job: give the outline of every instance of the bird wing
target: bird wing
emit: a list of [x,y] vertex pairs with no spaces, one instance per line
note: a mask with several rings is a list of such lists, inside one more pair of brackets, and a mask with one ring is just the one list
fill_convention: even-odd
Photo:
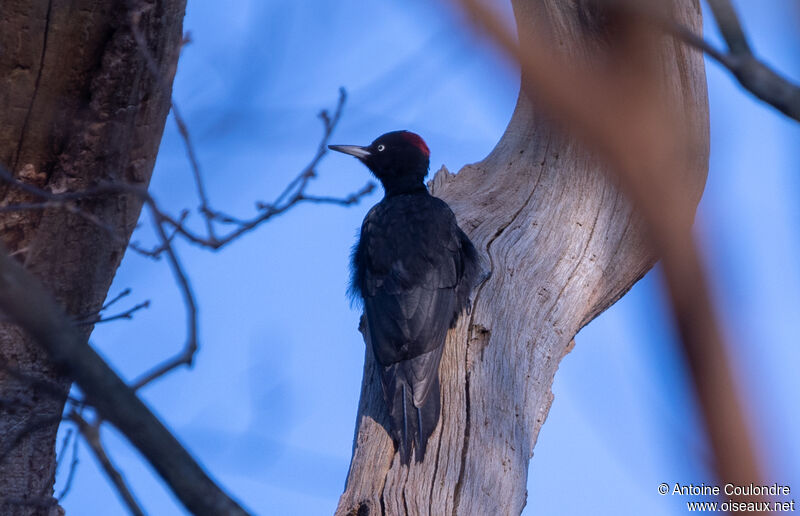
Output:
[[[406,379],[413,388],[415,405],[421,406],[438,376],[438,367],[447,331],[462,308],[456,292],[464,273],[461,233],[449,208],[441,201],[430,196],[424,204],[399,202],[371,212],[365,221],[356,258],[363,261],[363,270],[357,273],[375,355],[381,365],[387,368],[396,363],[403,373],[395,379]],[[388,385],[384,385],[384,389],[395,390]],[[402,372],[391,367],[397,373]]]

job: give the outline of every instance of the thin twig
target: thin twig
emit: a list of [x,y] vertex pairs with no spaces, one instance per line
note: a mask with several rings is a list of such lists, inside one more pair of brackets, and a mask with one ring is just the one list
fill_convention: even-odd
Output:
[[131,288],[127,288],[122,291],[116,296],[107,302],[102,306],[100,311],[104,311],[117,302],[123,298],[131,294],[132,290]]
[[104,304],[99,310],[92,312],[84,314],[75,318],[78,322],[94,318],[98,318],[100,313],[101,313],[122,299],[130,295],[133,290],[129,288],[125,288],[127,289],[122,290],[119,294]]
[[123,319],[132,320],[134,313],[140,310],[148,308],[151,302],[147,300],[134,306],[123,312],[113,315],[114,316],[103,317],[99,314],[94,315],[87,318],[76,321],[76,325],[90,325],[110,322]]
[[64,487],[59,494],[57,498],[60,503],[69,494],[77,469],[79,462],[78,447],[79,441],[75,435],[72,448],[72,458],[66,481]]
[[181,365],[191,366],[198,347],[197,336],[198,332],[197,307],[194,294],[188,279],[167,235],[154,210],[154,227],[162,242],[163,248],[183,295],[187,313],[187,339],[183,349],[179,354],[156,367],[133,383],[132,388],[137,390]]
[[59,470],[65,456],[65,453],[69,445],[70,441],[74,434],[73,428],[68,428],[62,441],[61,447],[59,449],[57,453],[56,467],[54,471],[53,476],[57,475],[58,471]]
[[[119,243],[125,244],[128,240],[121,235],[111,226],[101,220],[93,214],[81,209],[74,204],[75,198],[53,199],[37,202],[25,202],[9,204],[4,206],[0,206],[0,213],[7,213],[29,211],[41,211],[49,209],[61,209],[79,216],[95,226],[103,230]],[[0,178],[8,182],[16,181],[10,173],[0,165]],[[16,182],[20,185],[24,185],[26,183]],[[32,188],[39,190],[37,187]]]
[[[161,256],[165,249],[165,243],[171,244],[172,242],[179,233],[176,229],[173,229],[167,240],[163,243],[153,248],[149,249],[143,247],[137,242],[130,242],[129,247],[139,254],[156,260],[160,260]],[[188,210],[182,210],[182,211],[177,221],[178,226],[183,226],[184,223],[189,214]]]
[[172,112],[180,135],[184,142],[194,179],[198,195],[201,202],[200,211],[206,221],[206,225],[209,240],[213,241],[216,240],[213,222],[214,220],[213,212],[211,211],[205,187],[200,170],[200,166],[191,139],[189,131],[177,105],[172,99]]
[[[315,171],[319,163],[326,154],[329,140],[341,117],[346,98],[346,91],[340,88],[340,96],[334,113],[331,117],[325,110],[319,115],[323,123],[323,133],[314,155],[311,160],[271,203],[257,202],[259,214],[249,219],[239,219],[215,210],[206,210],[206,216],[234,225],[234,229],[224,236],[211,238],[193,233],[180,221],[176,221],[159,210],[158,215],[161,221],[169,225],[178,233],[192,243],[215,250],[222,248],[267,221],[287,211],[307,199],[306,189],[311,181],[316,175]],[[341,205],[351,205],[356,203],[375,189],[371,182],[357,192],[345,198],[353,201],[344,203],[340,199],[322,198],[319,202],[328,202]]]
[[8,257],[0,243],[0,307],[39,344],[54,365],[72,378],[98,413],[124,434],[161,476],[189,511],[194,513],[243,515],[248,514],[214,482],[181,444],[147,407],[136,394],[108,365],[87,342],[85,336],[78,332],[53,298],[17,261]]
[[113,463],[108,456],[102,444],[99,429],[95,426],[88,423],[79,413],[72,411],[67,417],[76,424],[79,430],[100,464],[103,470],[116,489],[129,511],[136,516],[144,516],[144,513],[135,497],[120,471]]
[[369,182],[359,191],[344,198],[340,198],[325,196],[318,196],[303,194],[299,196],[298,201],[325,204],[335,204],[345,206],[353,205],[359,202],[361,198],[371,193],[375,188],[375,183]]
[[[161,212],[152,196],[143,187],[126,183],[101,183],[94,187],[78,192],[71,192],[55,194],[31,185],[17,181],[10,172],[0,165],[0,179],[4,179],[8,183],[26,192],[44,199],[52,205],[81,199],[101,196],[116,193],[129,193],[139,196],[150,210],[156,232],[161,242],[161,248],[167,255],[171,268],[183,295],[187,310],[187,340],[183,350],[178,356],[153,370],[135,383],[138,388],[161,376],[167,372],[182,364],[191,365],[194,354],[198,348],[197,335],[197,311],[195,298],[188,279],[178,258],[172,247],[171,238],[166,234],[163,225],[166,221],[172,222],[171,218]],[[181,225],[176,222],[176,228]]]
[[[157,225],[167,224],[174,230],[168,237],[164,232],[156,231],[163,240],[160,245],[153,250],[146,250],[135,244],[129,246],[142,254],[153,257],[159,256],[176,236],[180,235],[190,242],[206,248],[217,250],[225,246],[274,217],[284,213],[305,200],[311,200],[316,197],[306,194],[306,189],[312,179],[316,176],[315,169],[326,154],[329,140],[341,117],[346,98],[346,92],[342,87],[333,117],[324,110],[320,115],[324,129],[316,151],[311,160],[277,197],[272,203],[257,202],[259,214],[250,219],[240,220],[209,208],[205,210],[205,217],[220,219],[237,227],[223,237],[201,236],[189,230],[185,224],[186,214],[185,210],[178,219],[172,217],[159,208],[153,197],[141,185],[118,182],[101,182],[94,186],[81,191],[56,194],[29,184],[17,181],[9,171],[0,165],[0,179],[23,191],[44,200],[39,203],[27,203],[23,208],[32,209],[42,209],[50,207],[65,206],[74,201],[116,194],[129,194],[137,196],[146,204],[156,220]],[[374,183],[369,182],[366,186],[345,198],[353,202],[342,203],[339,199],[320,197],[317,202],[328,202],[341,205],[353,205],[374,190]],[[19,208],[23,205],[6,206],[10,210]]]
[[761,100],[777,109],[788,117],[800,122],[800,87],[781,75],[755,56],[742,28],[741,24],[730,0],[708,0],[709,5],[728,48],[729,54],[717,49],[702,37],[664,16],[660,10],[653,8],[650,3],[633,0],[614,0],[617,4],[625,7],[638,14],[644,15],[647,20],[655,24],[691,46],[705,53],[730,71],[744,88]]
[[[323,124],[323,134],[312,159],[278,196],[272,204],[258,204],[259,214],[252,219],[240,221],[209,209],[203,210],[204,217],[221,219],[237,227],[220,239],[214,235],[200,236],[190,231],[184,223],[187,215],[185,210],[177,220],[161,210],[153,197],[142,186],[120,182],[112,183],[104,182],[82,191],[56,194],[16,180],[10,172],[0,166],[0,179],[42,200],[41,206],[63,206],[74,201],[114,194],[131,194],[140,198],[147,206],[153,220],[153,225],[160,243],[151,251],[134,244],[129,247],[146,256],[155,257],[166,254],[177,283],[182,293],[187,310],[187,336],[185,344],[179,353],[143,375],[133,383],[134,389],[138,389],[182,365],[190,366],[199,347],[198,334],[197,305],[191,284],[173,247],[173,240],[178,235],[197,245],[216,250],[232,242],[267,221],[287,211],[302,202],[325,203],[347,206],[355,204],[374,190],[374,184],[370,181],[358,191],[344,198],[314,196],[306,194],[306,188],[315,175],[314,171],[326,153],[329,140],[341,117],[346,99],[346,90],[340,89],[339,101],[332,117],[325,110],[319,114]],[[164,225],[171,227],[168,235]]]
[[[180,135],[184,143],[198,194],[201,202],[200,211],[206,222],[206,227],[208,234],[208,239],[213,242],[216,238],[213,223],[213,218],[209,215],[211,211],[205,186],[200,171],[200,167],[188,128],[174,99],[171,99],[172,112]],[[139,26],[141,12],[133,11],[130,16],[130,26],[139,51],[143,57],[151,74],[164,92],[171,95],[171,88],[162,75],[154,58],[150,52],[143,34]]]

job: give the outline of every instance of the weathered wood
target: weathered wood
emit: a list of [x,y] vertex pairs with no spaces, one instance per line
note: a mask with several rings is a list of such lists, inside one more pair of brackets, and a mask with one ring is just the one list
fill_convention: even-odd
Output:
[[[551,387],[556,370],[577,331],[623,295],[655,263],[640,220],[633,212],[629,203],[605,175],[599,160],[553,127],[522,93],[506,132],[488,157],[454,175],[439,170],[432,183],[433,193],[449,202],[464,229],[488,258],[493,276],[478,289],[471,315],[464,315],[448,338],[440,372],[442,384],[442,419],[429,444],[425,462],[403,468],[382,425],[385,417],[375,362],[367,345],[362,391],[351,467],[337,515],[394,514],[519,514],[525,504],[528,465],[537,437],[552,402]],[[664,85],[675,111],[687,113],[687,132],[696,146],[684,171],[676,171],[675,179],[684,182],[693,201],[699,200],[707,172],[708,140],[708,113],[703,57],[666,36],[660,42],[658,59]],[[555,0],[518,0],[513,3],[520,29],[546,26],[566,54],[588,57],[594,40],[585,37],[586,19],[581,20],[579,3]],[[696,0],[672,0],[675,19],[699,33],[702,13]]]
[[[55,192],[79,191],[101,180],[120,180],[141,184],[148,184],[172,96],[161,84],[171,85],[180,47],[185,0],[158,0],[123,2],[92,0],[3,0],[0,4],[0,161],[20,179]],[[132,196],[119,195],[80,203],[80,209],[103,221],[122,237],[116,239],[81,216],[61,210],[32,211],[0,215],[0,238],[19,260],[48,288],[72,315],[85,314],[98,310],[125,250],[125,244],[140,214],[141,200]],[[0,464],[0,512],[5,515],[32,514],[46,510],[24,501],[42,502],[52,495],[56,423],[51,423],[26,436]],[[11,402],[0,406],[0,436],[7,436],[36,418],[60,417],[65,397],[52,396],[0,370],[0,398]],[[0,323],[0,359],[31,377],[55,383],[66,393],[70,382],[51,367],[43,350],[34,344],[17,327]],[[139,25],[162,75],[159,81],[148,69],[130,29],[130,8],[142,13]],[[0,205],[34,200],[0,183]]]

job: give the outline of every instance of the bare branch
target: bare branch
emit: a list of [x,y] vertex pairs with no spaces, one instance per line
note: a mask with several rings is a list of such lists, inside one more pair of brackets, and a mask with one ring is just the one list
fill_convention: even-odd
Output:
[[[257,202],[256,206],[260,213],[249,219],[240,219],[209,208],[203,211],[205,216],[236,227],[226,235],[219,237],[213,235],[201,236],[190,231],[182,222],[176,221],[162,213],[159,214],[161,221],[173,227],[176,232],[194,244],[216,250],[225,246],[274,217],[284,213],[305,200],[312,201],[313,197],[306,194],[306,190],[309,184],[316,176],[315,170],[328,151],[327,147],[330,138],[341,117],[346,98],[346,90],[340,89],[340,96],[335,110],[332,116],[325,111],[320,112],[320,118],[323,122],[323,135],[311,160],[271,203]],[[333,202],[342,205],[353,205],[374,190],[374,184],[370,182],[364,188],[346,198],[354,200],[346,203]]]
[[172,112],[181,137],[184,141],[195,182],[197,190],[201,203],[200,210],[203,215],[206,222],[206,226],[210,240],[215,240],[215,235],[213,222],[214,220],[213,212],[211,211],[205,186],[200,172],[200,168],[187,126],[174,100],[172,102]]
[[122,432],[153,466],[185,506],[194,513],[243,515],[248,514],[215,484],[185,449],[134,393],[87,343],[85,338],[78,334],[63,311],[35,280],[14,260],[8,257],[3,247],[0,251],[0,307],[46,351],[52,362],[70,375],[99,414]]
[[[333,117],[325,109],[318,114],[324,125],[323,137],[311,162],[288,184],[275,201],[269,204],[261,202],[257,203],[260,214],[249,220],[243,220],[213,209],[210,204],[189,130],[174,100],[172,102],[172,111],[180,134],[185,146],[201,204],[199,210],[205,221],[207,235],[203,237],[192,233],[183,225],[183,220],[176,222],[162,213],[159,217],[158,224],[164,222],[172,225],[176,233],[180,233],[193,243],[216,250],[233,241],[271,218],[284,212],[302,201],[325,202],[342,205],[353,205],[373,190],[372,183],[346,198],[351,202],[317,200],[304,194],[310,180],[316,176],[315,169],[327,152],[328,141],[340,118],[346,99],[346,91],[340,87],[339,98]],[[161,76],[154,60],[148,49],[144,36],[138,26],[141,13],[134,11],[130,16],[131,28],[139,50],[144,57],[150,71],[166,91],[170,91],[166,83]],[[216,237],[214,221],[239,226],[234,231],[221,238]],[[152,254],[159,255],[163,248],[157,248]]]
[[[263,223],[303,202],[335,204],[345,206],[354,204],[374,190],[374,184],[369,183],[359,191],[342,198],[308,195],[305,190],[316,175],[315,169],[327,151],[328,141],[341,116],[347,93],[341,89],[335,112],[331,115],[324,111],[320,115],[324,127],[323,136],[311,161],[271,204],[257,202],[258,213],[250,219],[239,219],[211,207],[189,131],[177,105],[172,100],[172,110],[186,149],[200,201],[199,211],[205,222],[206,235],[194,233],[185,225],[189,212],[184,209],[177,219],[163,211],[143,185],[101,181],[81,191],[57,193],[18,180],[0,164],[0,179],[34,199],[0,207],[0,213],[39,210],[60,209],[77,214],[92,224],[107,231],[112,238],[146,257],[157,258],[166,255],[172,272],[181,291],[186,309],[187,336],[184,344],[178,353],[133,382],[133,392],[183,365],[191,366],[199,346],[197,304],[189,279],[173,246],[174,238],[179,237],[206,248],[216,250],[232,242]],[[200,503],[192,499],[191,488],[174,485],[174,471],[153,458],[153,442],[141,444],[130,434],[138,424],[130,414],[124,412],[129,409],[117,399],[114,410],[105,396],[131,396],[120,389],[111,394],[83,386],[81,382],[98,381],[114,384],[119,378],[108,374],[107,365],[88,348],[71,348],[77,355],[73,356],[62,349],[48,348],[59,358],[72,364],[67,369],[87,374],[82,381],[77,373],[76,380],[86,395],[86,401],[96,406],[99,412],[93,428],[98,428],[104,417],[116,425],[142,452],[170,484],[185,504]],[[115,195],[132,195],[142,201],[150,212],[158,243],[150,249],[134,244],[92,213],[83,209],[82,202]],[[149,70],[158,82],[160,88],[169,94],[170,87],[149,50],[145,37],[139,26],[142,15],[149,7],[141,2],[128,14],[132,34]],[[101,318],[100,313],[130,292],[125,291],[105,305],[98,313],[78,318],[77,325],[84,325],[131,318],[135,312],[148,306],[150,302],[144,302],[113,316]],[[192,474],[199,478],[200,484],[211,482],[180,446],[179,455],[183,454],[183,468],[196,469]],[[217,499],[215,503],[233,505],[236,512],[242,510],[212,484],[212,493]],[[233,227],[224,237],[217,237],[215,222]],[[177,453],[169,447],[176,444],[167,439],[162,443],[169,451],[160,451],[168,456]],[[139,416],[159,424],[151,414],[142,412],[138,406]],[[20,307],[10,312],[12,321],[19,322]],[[163,428],[153,424],[150,431],[158,435]],[[82,354],[87,363],[78,365],[77,356]],[[84,400],[76,400],[76,406],[83,406]],[[150,456],[142,446],[151,446]],[[69,341],[75,335],[61,336]],[[0,260],[12,265],[5,256]],[[181,497],[181,489],[188,498]]]
[[705,39],[663,15],[648,2],[641,2],[633,0],[614,0],[634,12],[645,15],[648,20],[692,46],[704,52],[730,71],[744,88],[761,100],[771,105],[790,118],[800,122],[800,87],[779,74],[755,56],[748,42],[734,8],[729,0],[708,0],[709,5],[728,47],[729,53],[722,52],[709,43]]
[[104,304],[101,308],[101,312],[107,309],[114,304],[123,298],[131,294],[132,290],[133,289],[127,288],[122,291],[116,296]]
[[[201,207],[201,212],[211,228],[215,220],[234,226],[233,230],[219,239],[210,228],[207,236],[200,236],[190,231],[185,224],[188,213],[185,209],[177,220],[162,211],[153,197],[142,186],[124,183],[101,183],[82,191],[56,194],[29,184],[17,181],[11,173],[0,165],[0,179],[43,201],[6,207],[10,209],[43,209],[57,207],[75,209],[73,203],[80,200],[116,194],[128,194],[137,196],[144,202],[150,212],[159,244],[152,249],[146,249],[135,243],[128,245],[135,251],[148,257],[157,258],[165,253],[185,302],[187,314],[187,335],[185,344],[179,352],[143,375],[133,383],[134,389],[138,389],[183,365],[190,366],[199,347],[198,332],[197,303],[189,280],[172,244],[178,235],[197,245],[216,250],[232,242],[265,222],[303,202],[324,203],[346,206],[355,204],[374,190],[374,183],[369,182],[357,192],[343,198],[307,195],[306,190],[310,181],[316,176],[315,169],[327,152],[327,147],[331,135],[341,117],[346,99],[345,89],[340,89],[339,101],[332,116],[325,111],[320,112],[320,118],[323,122],[323,134],[312,159],[278,196],[272,204],[257,203],[259,214],[248,220],[240,220],[212,209],[206,204]],[[142,304],[113,318],[128,318],[135,311],[147,305]],[[187,137],[186,142],[192,156],[191,143]],[[101,321],[92,318],[85,324]],[[195,181],[201,181],[198,169]],[[103,226],[102,221],[89,220]],[[168,235],[165,225],[171,229]]]
[[143,516],[145,515],[127,483],[122,475],[109,458],[102,444],[98,427],[90,424],[79,414],[73,411],[67,417],[76,424],[82,435],[100,464],[106,475],[112,483],[128,509],[134,516]]
[[[57,498],[60,502],[69,494],[75,475],[79,461],[78,451],[79,449],[78,445],[79,441],[75,434],[72,445],[72,460],[71,460],[67,478],[64,487],[59,494]],[[64,445],[62,447],[62,455],[66,446],[68,439],[65,439]],[[73,435],[71,427],[68,431],[68,436]],[[60,460],[58,466],[61,462]]]
[[361,198],[371,193],[375,188],[375,183],[369,182],[359,191],[347,197],[340,198],[325,196],[318,196],[303,194],[300,195],[298,201],[308,202],[322,204],[335,204],[345,206],[356,204],[360,201]]
[[719,28],[732,54],[737,55],[749,54],[752,55],[752,51],[743,30],[738,17],[730,1],[731,0],[708,0],[708,4],[713,14]]
[[[164,243],[153,248],[149,249],[140,246],[138,242],[132,242],[128,246],[139,254],[143,256],[151,258],[158,261],[165,249]],[[180,215],[177,221],[178,225],[182,226],[189,214],[188,210],[183,210]],[[177,230],[173,229],[166,242],[170,244],[179,233]]]
[[[97,227],[105,231],[118,243],[125,244],[127,240],[122,236],[110,225],[104,222],[94,215],[84,210],[77,206],[73,198],[60,199],[54,196],[54,198],[38,202],[28,202],[9,204],[4,206],[0,206],[0,213],[6,213],[28,211],[40,211],[50,209],[62,209],[68,212],[78,215]],[[10,183],[21,185],[26,184],[21,182],[17,182],[10,173],[0,165],[0,179]],[[32,186],[33,189],[43,192],[45,191]]]
[[60,467],[63,462],[67,448],[69,445],[74,434],[73,428],[68,428],[64,437],[60,448],[57,452],[57,456],[56,467],[54,471],[54,478],[57,474]]
[[183,349],[179,354],[145,374],[133,384],[133,389],[137,390],[181,365],[191,366],[198,347],[198,328],[197,307],[194,294],[186,274],[173,248],[171,241],[157,217],[155,208],[152,209],[154,227],[162,243],[163,249],[168,259],[170,266],[182,292],[187,314],[187,339]]
[[125,319],[129,320],[133,318],[133,314],[138,311],[149,307],[151,301],[147,300],[142,302],[123,312],[107,317],[102,317],[98,314],[76,321],[76,324],[81,325],[88,325],[111,322],[116,320]]

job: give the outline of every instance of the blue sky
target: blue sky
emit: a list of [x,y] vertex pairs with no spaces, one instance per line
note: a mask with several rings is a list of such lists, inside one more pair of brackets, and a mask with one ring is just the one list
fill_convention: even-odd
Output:
[[[484,157],[498,140],[514,108],[518,80],[515,68],[471,36],[447,10],[422,0],[281,2],[251,0],[232,3],[189,2],[185,26],[193,38],[180,60],[174,95],[191,129],[213,206],[240,216],[252,215],[255,200],[271,200],[313,155],[322,128],[315,113],[334,106],[340,85],[350,92],[335,143],[366,143],[385,131],[406,128],[422,134],[432,150],[432,172],[444,164],[452,171]],[[193,281],[200,309],[202,346],[193,370],[183,369],[145,389],[144,398],[223,486],[257,514],[332,514],[348,469],[362,370],[363,344],[357,329],[358,314],[345,298],[349,251],[364,214],[381,196],[376,193],[354,208],[302,205],[216,254],[181,243],[177,248]],[[750,97],[715,63],[708,64],[712,141],[711,169],[696,228],[741,383],[769,466],[770,480],[800,489],[800,380],[800,335],[799,211],[800,127]],[[526,514],[684,514],[683,499],[658,496],[659,482],[711,482],[703,457],[707,455],[682,358],[678,353],[656,270],[577,336],[577,348],[563,360],[554,385],[555,402],[540,434],[530,468]],[[98,326],[91,341],[125,378],[131,379],[180,348],[184,338],[184,306],[166,264],[127,254],[109,294],[133,287],[132,302],[150,299],[153,305],[131,321]],[[736,2],[757,51],[786,74],[800,81],[799,39],[789,0],[774,0],[767,9],[757,2]],[[184,149],[172,120],[168,121],[152,183],[152,194],[173,213],[198,206]],[[112,428],[103,433],[113,460],[121,467],[148,514],[186,514],[155,474]],[[81,446],[77,476],[64,505],[68,514],[126,514],[85,446]],[[324,159],[312,192],[343,196],[360,188],[369,176],[356,161],[332,156]],[[133,237],[144,244],[154,240],[145,223]],[[707,18],[708,38],[720,41]],[[66,468],[62,467],[57,490],[64,484]]]

